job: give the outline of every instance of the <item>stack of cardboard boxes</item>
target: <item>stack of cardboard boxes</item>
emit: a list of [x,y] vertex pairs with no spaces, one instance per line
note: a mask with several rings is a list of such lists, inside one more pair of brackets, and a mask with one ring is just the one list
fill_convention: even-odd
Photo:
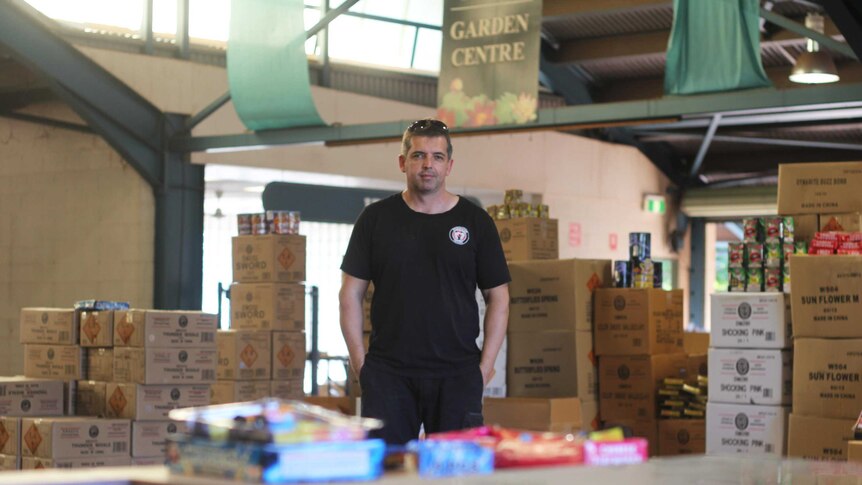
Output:
[[21,469],[21,432],[22,418],[34,416],[48,417],[65,415],[65,406],[68,387],[66,383],[60,380],[36,379],[19,376],[17,377],[0,377],[0,470],[10,470]]
[[711,347],[709,351],[709,402],[707,406],[707,454],[768,454],[781,456],[785,453],[787,416],[791,400],[792,352],[789,299],[785,293],[726,293],[711,295]]
[[306,236],[272,234],[265,235],[238,236],[233,238],[233,284],[231,288],[231,306],[230,331],[219,332],[219,382],[216,386],[215,401],[220,403],[250,400],[265,396],[293,399],[302,397],[306,357],[305,313]]

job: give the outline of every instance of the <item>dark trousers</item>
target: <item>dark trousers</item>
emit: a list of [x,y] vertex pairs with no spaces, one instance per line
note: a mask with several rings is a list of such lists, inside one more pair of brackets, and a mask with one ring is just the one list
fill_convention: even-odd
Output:
[[370,417],[383,420],[384,428],[371,433],[372,437],[384,439],[387,444],[400,445],[417,438],[422,424],[426,434],[476,427],[483,425],[482,408],[483,379],[479,367],[459,375],[438,378],[406,377],[377,370],[365,364],[360,371],[360,383],[362,390],[361,413],[363,417]]

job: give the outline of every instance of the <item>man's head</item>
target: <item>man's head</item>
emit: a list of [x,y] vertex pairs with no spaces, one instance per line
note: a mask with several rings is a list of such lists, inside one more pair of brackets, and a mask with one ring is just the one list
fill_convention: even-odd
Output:
[[422,119],[414,122],[405,130],[402,139],[401,155],[405,157],[413,145],[413,137],[441,137],[446,140],[447,148],[447,156],[451,159],[453,151],[449,130],[446,124],[438,120],[432,119]]
[[451,158],[452,148],[447,126],[438,120],[424,119],[415,122],[405,131],[402,142],[402,152],[399,158],[399,168],[406,175],[408,190],[416,194],[431,195],[445,191],[445,180],[451,171],[453,163]]

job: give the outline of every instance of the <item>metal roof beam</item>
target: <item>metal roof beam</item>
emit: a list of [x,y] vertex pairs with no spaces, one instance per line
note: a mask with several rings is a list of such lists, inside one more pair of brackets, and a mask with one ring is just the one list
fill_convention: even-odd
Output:
[[543,0],[543,17],[564,17],[576,15],[593,14],[604,14],[641,8],[648,8],[668,6],[673,3],[668,0],[579,0],[575,1],[569,0]]
[[[813,148],[839,150],[849,150],[862,151],[862,144],[841,143],[804,140],[779,139],[774,138],[726,135],[713,135],[712,141],[747,144]],[[683,133],[660,131],[644,131],[634,130],[641,141],[647,142],[666,141],[670,139],[699,139],[704,138],[704,135],[693,133]]]
[[836,41],[833,38],[819,32],[809,29],[802,25],[794,21],[761,7],[760,16],[768,21],[780,26],[781,27],[813,40],[833,51],[855,59],[857,57],[852,48],[845,43]]
[[831,18],[833,18],[843,34],[846,40],[855,53],[857,58],[862,58],[862,8],[857,0],[817,0],[817,3],[823,6]]

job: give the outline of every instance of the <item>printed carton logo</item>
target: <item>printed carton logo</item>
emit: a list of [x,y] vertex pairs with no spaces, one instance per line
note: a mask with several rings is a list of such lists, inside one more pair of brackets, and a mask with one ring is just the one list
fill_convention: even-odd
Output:
[[94,342],[100,333],[101,327],[98,322],[94,314],[89,313],[83,327],[83,331],[85,335],[86,335],[90,342]]
[[681,429],[677,434],[677,442],[680,444],[684,445],[689,443],[690,441],[690,435],[688,431],[689,430]]
[[251,344],[247,344],[240,354],[240,361],[244,364],[246,368],[251,368],[258,358],[258,354],[255,349]]
[[618,368],[617,372],[617,376],[622,380],[627,380],[630,376],[630,370],[627,365],[622,365]]
[[734,423],[737,429],[742,431],[748,428],[749,422],[747,415],[743,413],[740,413],[735,416]]
[[504,228],[499,234],[501,241],[501,242],[505,243],[510,241],[512,236],[511,232],[508,228]]
[[109,405],[116,415],[121,415],[126,406],[127,406],[128,402],[121,388],[117,386],[108,401],[108,405]]
[[177,428],[176,424],[172,422],[173,423],[169,423],[167,430],[168,433],[175,433],[177,432]]
[[621,295],[619,295],[615,297],[613,301],[613,305],[615,310],[620,311],[624,310],[626,306],[626,302],[624,297]]
[[178,322],[180,328],[186,328],[188,325],[188,319],[185,315],[181,315]]
[[170,396],[173,401],[177,401],[179,400],[181,396],[181,392],[177,388],[173,388],[170,393]]
[[253,299],[253,294],[252,292],[248,292],[245,297],[245,298],[247,302],[251,302]]
[[53,348],[49,348],[47,352],[47,356],[48,360],[53,360],[55,356],[55,352],[54,352]]
[[49,318],[47,312],[43,312],[40,319],[42,324],[46,324],[47,323]]
[[178,357],[179,362],[184,363],[188,360],[188,353],[184,350],[179,352]]
[[23,399],[20,406],[21,411],[25,412],[29,412],[31,408],[31,401],[27,399]]
[[3,449],[8,441],[9,441],[10,435],[6,428],[4,423],[0,422],[0,449]]
[[281,349],[277,355],[277,356],[283,367],[288,367],[295,358],[295,352],[291,349],[289,345],[285,344]]
[[587,283],[587,288],[591,294],[598,288],[602,287],[602,282],[599,276],[594,272],[588,280]]
[[289,248],[284,248],[278,256],[278,260],[282,267],[286,270],[290,268],[294,264],[296,260],[296,256],[291,252]]
[[34,422],[25,434],[24,437],[24,443],[32,455],[35,455],[37,450],[39,446],[43,441],[41,436]]
[[740,358],[736,363],[735,367],[738,374],[742,376],[747,375],[750,369],[750,365],[748,361],[744,358]]
[[99,437],[100,431],[97,425],[92,425],[89,429],[88,433],[90,437],[90,438],[95,439]]
[[128,344],[135,330],[134,325],[127,322],[122,322],[117,328],[117,333],[124,344]]
[[253,253],[253,249],[252,245],[247,245],[245,249],[245,251],[247,254],[251,254]]
[[751,317],[752,311],[750,304],[746,302],[744,302],[739,305],[738,310],[738,315],[742,320],[747,320]]

